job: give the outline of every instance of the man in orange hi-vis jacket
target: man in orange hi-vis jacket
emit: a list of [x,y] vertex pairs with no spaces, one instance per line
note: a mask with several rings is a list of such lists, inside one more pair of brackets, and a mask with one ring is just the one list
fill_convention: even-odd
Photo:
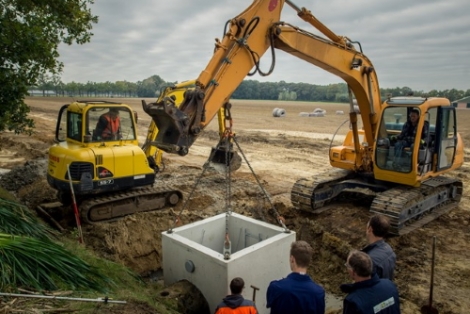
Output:
[[215,314],[258,314],[258,312],[253,301],[245,299],[241,294],[244,287],[244,281],[241,277],[237,277],[231,280],[230,287],[231,295],[226,296],[220,304],[216,308]]
[[119,110],[116,108],[111,108],[108,112],[100,116],[99,120],[96,127],[96,133],[98,137],[103,140],[115,140],[120,139],[120,123]]

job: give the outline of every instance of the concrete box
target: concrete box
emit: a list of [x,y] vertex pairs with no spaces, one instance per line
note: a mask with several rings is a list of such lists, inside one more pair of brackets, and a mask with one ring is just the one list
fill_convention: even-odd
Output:
[[[244,298],[251,300],[253,295],[252,285],[261,289],[256,292],[256,305],[260,314],[270,313],[266,306],[266,292],[269,284],[272,280],[284,278],[291,272],[289,262],[289,254],[291,243],[296,240],[296,234],[292,231],[287,232],[284,228],[270,224],[232,212],[228,214],[223,213],[207,219],[173,229],[171,233],[167,231],[162,233],[163,270],[165,286],[183,280],[187,280],[195,285],[202,293],[208,302],[211,312],[214,313],[216,307],[226,295],[230,294],[229,283],[235,277],[241,277],[245,280]],[[231,253],[229,259],[224,259],[224,244],[227,230],[231,244]]]

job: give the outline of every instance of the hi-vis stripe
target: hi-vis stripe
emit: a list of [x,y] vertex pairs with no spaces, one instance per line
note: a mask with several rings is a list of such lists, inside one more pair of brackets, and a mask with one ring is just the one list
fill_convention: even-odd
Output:
[[374,313],[378,313],[382,310],[387,308],[395,304],[394,299],[393,297],[390,298],[374,306]]

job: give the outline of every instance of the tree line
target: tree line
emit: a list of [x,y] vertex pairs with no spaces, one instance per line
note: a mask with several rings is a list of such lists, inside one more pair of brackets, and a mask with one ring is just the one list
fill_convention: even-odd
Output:
[[[94,0],[68,0],[30,1],[3,0],[0,9],[0,23],[2,27],[0,34],[0,102],[0,131],[9,130],[18,133],[33,133],[34,121],[28,115],[30,109],[23,99],[38,88],[45,97],[51,91],[58,96],[109,97],[157,97],[162,89],[173,82],[166,82],[157,74],[136,83],[127,81],[105,82],[93,82],[81,83],[75,82],[63,83],[60,76],[64,65],[59,59],[59,43],[70,45],[75,44],[87,44],[92,36],[93,24],[98,23],[98,16],[92,15],[90,7]],[[332,84],[325,86],[303,83],[271,82],[261,82],[254,80],[244,80],[233,94],[231,98],[242,99],[289,100],[310,101],[348,102],[348,93],[346,84]],[[453,101],[470,95],[470,91],[452,90],[433,90],[425,93],[429,96],[439,96],[446,97]],[[424,95],[424,91],[415,91],[408,87],[383,88],[380,93],[385,97],[390,94],[394,96],[407,95],[412,91],[416,95]]]
[[[149,98],[158,97],[162,89],[175,83],[163,80],[158,74],[138,82],[116,81],[78,83],[73,81],[69,83],[63,83],[58,75],[41,75],[36,86],[30,86],[30,95],[32,90],[40,90],[43,96],[50,96],[51,91],[55,96],[90,97],[125,97],[136,97]],[[260,82],[256,80],[244,80],[230,97],[234,99],[275,100],[298,101],[333,102],[349,103],[348,88],[346,83],[341,83],[325,85],[319,85],[304,83],[289,83],[284,81],[276,82]],[[420,90],[414,90],[408,87],[397,87],[393,88],[380,88],[382,97],[393,96],[404,96],[412,94],[416,96],[425,95],[431,97],[445,97],[453,101],[470,96],[470,88],[466,91],[454,89],[424,91]]]

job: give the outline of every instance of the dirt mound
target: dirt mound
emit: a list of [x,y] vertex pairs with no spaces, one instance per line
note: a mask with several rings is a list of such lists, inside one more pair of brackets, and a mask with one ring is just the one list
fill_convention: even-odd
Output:
[[0,186],[4,187],[7,190],[16,192],[26,185],[29,185],[36,181],[36,180],[45,178],[47,170],[47,160],[43,159],[38,160],[32,160],[27,162],[20,166],[14,166],[11,171],[1,176],[0,181]]
[[47,160],[43,159],[37,159],[28,161],[21,165],[14,166],[10,171],[0,176],[0,186],[14,195],[25,205],[32,209],[36,208],[39,204],[56,200],[56,191],[51,188],[48,184],[46,178],[47,164]]

